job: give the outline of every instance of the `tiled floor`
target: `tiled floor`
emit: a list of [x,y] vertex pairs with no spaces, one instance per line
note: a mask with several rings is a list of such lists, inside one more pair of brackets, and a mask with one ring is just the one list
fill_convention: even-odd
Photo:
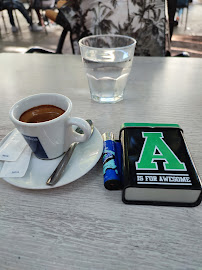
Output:
[[[52,23],[46,27],[47,31],[43,30],[40,32],[30,32],[26,21],[22,15],[17,10],[17,15],[20,22],[21,32],[16,33],[12,33],[9,21],[8,20],[8,16],[6,10],[3,13],[6,20],[7,32],[5,30],[2,19],[0,13],[0,25],[1,29],[0,44],[0,52],[15,52],[22,53],[26,51],[29,47],[36,46],[40,46],[44,47],[48,49],[55,50],[61,33],[63,28],[59,26]],[[184,20],[174,29],[173,40],[180,35],[202,36],[202,0],[193,0],[193,2],[189,4],[188,22],[186,31],[184,28]],[[69,37],[67,36],[64,46],[63,53],[72,53],[71,46],[70,47]],[[184,19],[185,19],[186,11],[185,9]],[[36,17],[34,20],[36,21]]]

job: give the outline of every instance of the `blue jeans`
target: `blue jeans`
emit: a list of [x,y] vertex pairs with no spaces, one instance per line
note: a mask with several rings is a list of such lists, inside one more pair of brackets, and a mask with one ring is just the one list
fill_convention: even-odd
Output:
[[15,26],[15,24],[12,12],[13,9],[18,9],[22,14],[26,20],[27,20],[28,24],[32,25],[32,20],[24,6],[23,3],[17,0],[8,0],[6,1],[7,0],[3,1],[3,9],[7,9],[11,25],[14,26]]

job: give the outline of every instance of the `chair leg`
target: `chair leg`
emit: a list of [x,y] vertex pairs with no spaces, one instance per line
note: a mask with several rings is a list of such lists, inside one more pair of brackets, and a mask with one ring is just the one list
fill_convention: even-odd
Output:
[[184,17],[184,8],[182,8],[181,21],[180,25],[183,25]]
[[185,26],[185,31],[187,28],[188,16],[188,6],[187,9],[186,17]]
[[69,30],[66,28],[64,28],[61,35],[57,46],[56,53],[57,54],[62,54],[62,50],[66,36]]
[[21,28],[19,22],[15,8],[13,11],[14,11],[15,16],[18,26],[19,31],[21,32]]
[[73,45],[72,32],[70,32],[70,41],[72,50],[72,54],[75,54],[74,45]]
[[3,14],[3,10],[1,13],[1,14],[4,26],[6,34],[7,33],[8,33],[6,24],[5,19]]
[[33,10],[34,9],[30,8],[30,14],[29,14],[31,18],[32,22],[33,20]]

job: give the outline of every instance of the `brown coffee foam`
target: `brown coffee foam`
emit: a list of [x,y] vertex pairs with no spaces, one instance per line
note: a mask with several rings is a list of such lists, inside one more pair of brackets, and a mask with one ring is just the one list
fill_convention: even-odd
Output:
[[41,105],[39,106],[38,106],[31,108],[23,113],[20,117],[19,120],[20,121],[28,123],[37,123],[49,121],[54,119],[62,115],[65,111],[62,109],[53,105]]

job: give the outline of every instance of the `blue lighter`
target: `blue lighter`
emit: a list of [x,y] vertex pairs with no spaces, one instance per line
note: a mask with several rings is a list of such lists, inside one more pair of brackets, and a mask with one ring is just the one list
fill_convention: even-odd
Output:
[[103,168],[104,184],[105,188],[111,190],[116,190],[121,189],[121,179],[118,166],[118,159],[116,155],[116,144],[114,140],[114,136],[112,132],[107,132],[102,135],[104,143],[103,146]]

